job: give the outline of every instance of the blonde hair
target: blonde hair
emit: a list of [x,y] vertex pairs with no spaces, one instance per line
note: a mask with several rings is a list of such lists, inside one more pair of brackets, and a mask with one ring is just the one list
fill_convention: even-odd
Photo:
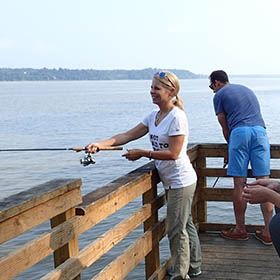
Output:
[[[183,110],[184,110],[183,102],[181,98],[178,96],[180,88],[180,85],[178,77],[173,73],[171,72],[165,71],[161,71],[155,74],[154,79],[157,79],[163,86],[164,87],[168,89],[173,88],[174,90],[175,100],[173,100],[173,104]],[[161,77],[160,73],[164,73],[165,74],[164,77]]]

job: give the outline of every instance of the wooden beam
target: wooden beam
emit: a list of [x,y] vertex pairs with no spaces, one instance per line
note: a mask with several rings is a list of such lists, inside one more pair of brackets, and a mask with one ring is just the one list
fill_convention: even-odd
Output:
[[[159,242],[158,244],[156,244],[145,258],[145,271],[146,279],[148,279],[153,273],[156,270],[160,267],[159,246]],[[152,188],[148,191],[143,194],[142,199],[143,204],[151,203],[151,201],[155,200],[157,196],[157,178],[152,178]],[[154,211],[150,218],[145,221],[144,224],[144,232],[145,232],[154,226],[158,223],[158,212]]]
[[161,196],[160,198],[153,202],[153,205],[149,204],[145,205],[136,212],[132,214],[128,217],[116,225],[83,249],[75,257],[68,260],[51,272],[44,276],[41,280],[58,280],[65,279],[70,280],[77,275],[82,272],[82,270],[88,267],[101,257],[107,252],[135,229],[142,223],[149,218],[157,207],[161,207],[164,203],[164,201]]
[[29,210],[54,198],[62,195],[72,190],[77,189],[81,187],[82,183],[81,179],[56,179],[34,187],[27,190],[8,197],[0,201],[0,223],[25,211]]
[[[194,221],[195,223],[206,222],[207,220],[207,204],[205,200],[198,200],[196,204],[196,216],[194,216]],[[195,195],[199,194],[206,186],[206,177],[204,176],[198,175],[197,185],[196,189],[196,193]],[[196,166],[197,170],[198,170],[202,169],[206,167],[206,159],[205,157],[199,157],[196,162]],[[199,151],[199,156],[200,156],[200,152]]]
[[5,242],[33,228],[54,217],[78,205],[82,201],[80,188],[76,188],[60,196],[55,197],[23,212],[1,222],[0,227],[0,243]]
[[203,188],[199,193],[199,200],[206,201],[218,201],[229,202],[233,201],[233,189],[221,188]]
[[163,263],[151,276],[148,280],[161,280],[165,279],[165,278],[167,274],[167,270],[170,266],[171,268],[172,262],[171,258],[167,259],[169,260],[163,262]]
[[[73,239],[72,239],[66,244],[54,251],[54,266],[57,267],[68,259],[78,254],[79,250],[78,237],[78,235],[75,235]],[[73,208],[51,219],[51,227],[54,228],[68,220],[69,220],[74,217],[75,217],[75,208]],[[77,280],[80,280],[82,276],[78,275],[73,279]]]
[[156,171],[154,167],[154,163],[151,162],[115,180],[111,182],[105,186],[97,189],[89,193],[83,197],[83,203],[77,207],[76,215],[85,215],[85,211],[90,211],[91,207],[95,208],[95,203],[102,200],[104,202],[109,200],[119,193],[131,193],[131,187],[135,187],[137,185],[143,185],[147,184],[149,188],[143,189],[139,194],[139,190],[135,198],[140,195],[147,191],[151,186],[152,183],[147,183],[147,179],[151,182],[151,178],[152,174],[156,179],[158,183],[160,181]]
[[113,191],[108,193],[97,200],[92,197],[94,202],[87,204],[82,204],[82,209],[86,214],[84,217],[83,221],[80,225],[80,229],[79,230],[81,233],[86,231],[96,224],[103,220],[117,211],[127,204],[141,195],[150,189],[151,189],[151,175],[149,174],[142,177],[141,176],[141,180],[137,180],[137,182],[132,182],[131,184],[127,184],[118,188]]
[[198,177],[199,176],[216,177],[229,177],[231,176],[227,176],[226,171],[227,173],[227,169],[219,168],[209,168],[203,167],[205,168],[197,168]]
[[280,145],[271,144],[270,147],[271,158],[278,158],[279,160],[280,156]]
[[187,153],[191,162],[192,162],[198,158],[198,153],[199,145],[195,145],[189,144],[191,145],[188,145]]
[[[202,232],[209,231],[216,232],[214,231],[219,231],[227,229],[229,229],[235,226],[235,224],[217,223],[200,223],[199,226],[199,230]],[[255,233],[257,229],[258,230],[263,230],[265,226],[261,225],[245,225],[248,233]]]
[[163,238],[166,233],[165,220],[161,220],[154,228],[149,230],[145,232],[145,234],[141,237],[134,243],[121,255],[103,269],[99,274],[95,276],[92,280],[99,280],[110,279],[119,280],[123,279],[130,271],[134,269],[137,264],[153,249],[153,245],[157,244]]
[[[198,176],[215,177],[229,177],[227,178],[233,177],[226,174],[227,173],[227,169],[219,168],[208,168],[204,167],[206,168],[196,168]],[[280,170],[275,169],[271,169],[270,171],[271,173],[270,178],[280,178]],[[248,169],[248,178],[255,178],[252,173],[252,169]]]
[[35,239],[30,241],[24,245],[12,251],[6,256],[0,259],[0,275],[5,275],[6,279],[11,279],[22,272],[28,269],[49,255],[55,250],[61,247],[75,237],[78,231],[79,226],[79,222],[80,217],[75,217],[66,222],[41,235]]

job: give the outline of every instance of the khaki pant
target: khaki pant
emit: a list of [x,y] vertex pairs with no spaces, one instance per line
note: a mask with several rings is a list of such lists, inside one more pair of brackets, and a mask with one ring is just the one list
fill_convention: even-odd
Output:
[[192,202],[196,186],[196,184],[181,188],[166,190],[167,200],[167,226],[170,249],[175,273],[175,276],[180,276],[184,279],[189,279],[187,274],[189,270],[196,272],[200,270],[201,262],[201,254],[200,243],[197,232],[192,220],[191,211]]

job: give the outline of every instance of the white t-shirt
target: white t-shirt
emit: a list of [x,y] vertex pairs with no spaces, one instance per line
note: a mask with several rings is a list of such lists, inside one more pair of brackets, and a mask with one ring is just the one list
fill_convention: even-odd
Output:
[[152,112],[147,116],[146,116],[142,122],[144,125],[148,127],[150,139],[154,151],[167,150],[169,145],[169,136],[185,135],[183,144],[182,149],[177,160],[155,160],[155,165],[165,188],[165,189],[186,187],[195,183],[197,179],[197,177],[187,154],[188,134],[188,123],[187,118],[185,112],[177,107],[174,107],[164,119],[156,127],[155,120],[158,110]]

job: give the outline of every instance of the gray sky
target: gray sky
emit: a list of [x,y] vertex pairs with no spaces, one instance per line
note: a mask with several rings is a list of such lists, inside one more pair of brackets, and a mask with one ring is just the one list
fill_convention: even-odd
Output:
[[208,74],[213,70],[222,69],[231,74],[280,74],[280,0],[106,0],[50,0],[46,1],[38,0],[1,0],[0,17],[0,67],[21,68],[25,67],[40,68],[103,69],[141,69],[149,67],[162,69],[173,68],[190,70],[195,73]]

